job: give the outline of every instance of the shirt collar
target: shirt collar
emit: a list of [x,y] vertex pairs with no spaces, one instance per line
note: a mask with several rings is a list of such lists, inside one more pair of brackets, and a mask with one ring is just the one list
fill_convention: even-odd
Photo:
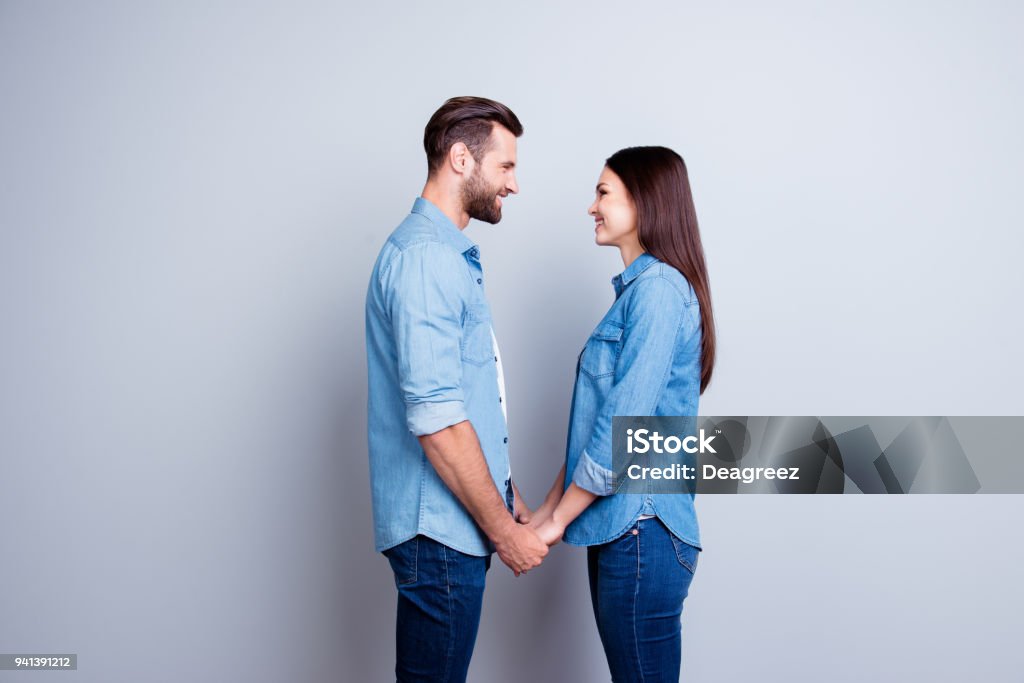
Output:
[[428,200],[422,197],[417,197],[412,208],[412,213],[418,213],[432,222],[438,229],[438,233],[443,241],[461,253],[469,252],[474,258],[479,259],[479,247],[465,235],[463,231],[456,227],[452,222],[438,207]]
[[639,255],[622,273],[613,277],[611,281],[615,289],[617,295],[644,271],[651,266],[659,262],[655,257],[646,252]]

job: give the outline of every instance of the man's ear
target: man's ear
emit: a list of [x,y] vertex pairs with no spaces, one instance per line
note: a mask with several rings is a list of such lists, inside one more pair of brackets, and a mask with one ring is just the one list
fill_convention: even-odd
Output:
[[448,162],[453,171],[458,174],[465,174],[471,172],[473,168],[474,160],[466,144],[460,141],[453,144],[449,151],[448,158]]

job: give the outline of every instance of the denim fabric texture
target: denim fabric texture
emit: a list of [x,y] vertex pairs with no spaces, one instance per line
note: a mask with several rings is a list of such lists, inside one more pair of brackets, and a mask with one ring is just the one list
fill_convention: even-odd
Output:
[[593,610],[614,683],[678,683],[681,667],[681,613],[697,566],[700,550],[674,536],[658,518],[638,520],[620,537],[608,543],[588,547],[588,573]]
[[486,573],[490,566],[490,556],[481,557],[463,554],[421,534],[384,552],[391,565],[398,593],[396,651],[396,679],[399,683],[416,682],[458,683],[465,681],[479,625]]

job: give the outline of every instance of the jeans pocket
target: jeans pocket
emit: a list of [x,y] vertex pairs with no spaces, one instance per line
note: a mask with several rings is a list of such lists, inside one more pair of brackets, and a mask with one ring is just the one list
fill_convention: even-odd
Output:
[[411,585],[417,581],[418,548],[418,536],[405,542],[384,551],[384,555],[388,559],[394,574],[395,582],[397,587]]
[[678,539],[675,535],[670,533],[670,537],[675,551],[676,557],[680,564],[692,574],[695,572],[701,550],[695,546]]

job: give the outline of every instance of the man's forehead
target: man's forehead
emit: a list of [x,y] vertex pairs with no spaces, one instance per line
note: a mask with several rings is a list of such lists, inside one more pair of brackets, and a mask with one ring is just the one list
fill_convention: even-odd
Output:
[[515,135],[500,125],[495,125],[492,134],[492,143],[489,150],[485,156],[489,157],[503,163],[510,162],[514,163],[516,159],[517,139]]
[[504,148],[514,150],[516,146],[516,137],[512,132],[500,125],[496,124],[492,132],[492,136],[497,144],[506,147]]

